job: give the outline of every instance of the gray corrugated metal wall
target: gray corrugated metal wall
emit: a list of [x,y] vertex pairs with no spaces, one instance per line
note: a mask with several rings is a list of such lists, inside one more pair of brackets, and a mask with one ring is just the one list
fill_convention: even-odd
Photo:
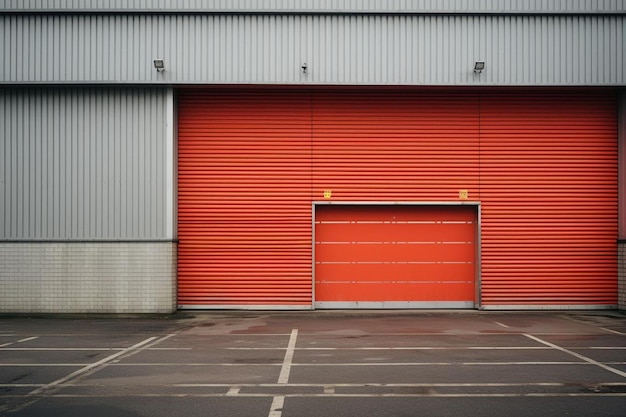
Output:
[[293,11],[385,12],[470,11],[496,12],[509,11],[578,12],[582,11],[595,12],[618,11],[624,9],[623,0],[339,0],[179,0],[0,0],[0,10],[96,10],[155,10],[159,11],[186,10],[235,11],[274,11],[278,10]]
[[167,153],[168,92],[162,89],[127,88],[64,88],[0,88],[0,197],[0,240],[66,240],[117,239],[138,240],[171,238],[167,225],[167,193],[166,181]]
[[[597,86],[626,84],[626,16],[560,16],[394,15],[230,15],[226,14],[122,15],[71,15],[5,15],[0,18],[0,83],[64,83],[223,84],[236,83],[276,84],[514,85],[582,85]],[[158,74],[152,66],[153,58],[165,58],[166,71]],[[472,70],[475,60],[485,60],[487,69],[477,76]],[[307,62],[309,73],[303,74],[301,64]]]

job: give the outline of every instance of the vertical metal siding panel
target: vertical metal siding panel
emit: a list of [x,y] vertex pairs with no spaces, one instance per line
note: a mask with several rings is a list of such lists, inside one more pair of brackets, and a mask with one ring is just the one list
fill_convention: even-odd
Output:
[[[0,196],[8,196],[8,159],[7,157],[9,153],[8,147],[10,134],[7,129],[8,124],[5,119],[7,118],[9,105],[8,101],[6,97],[0,97],[0,125],[0,136],[5,139],[0,142]],[[4,236],[7,232],[8,225],[7,206],[7,198],[3,198],[0,201],[0,236]]]
[[212,90],[205,93],[182,92],[179,98],[179,158],[178,162],[179,228],[178,299],[181,306],[204,306],[283,305],[311,306],[312,301],[311,254],[310,97],[304,91],[274,92],[263,91]]
[[555,94],[508,93],[485,93],[481,99],[481,183],[482,219],[482,301],[484,306],[583,305],[615,305],[617,290],[617,162],[616,103],[613,94],[587,93]]
[[150,89],[75,89],[37,88],[33,89],[5,89],[0,92],[0,125],[2,129],[2,203],[3,217],[0,239],[12,240],[135,239],[155,239],[172,238],[165,235],[165,174],[161,168],[165,163],[165,91]]
[[[303,15],[287,16],[261,15],[155,15],[139,17],[131,15],[70,16],[2,16],[4,61],[0,80],[4,82],[121,82],[152,83],[306,83],[331,84],[522,85],[621,84],[625,83],[623,43],[626,24],[623,16],[467,16],[460,15],[354,16]],[[471,67],[476,59],[485,59],[487,66],[483,74],[474,77]],[[158,74],[152,66],[152,58],[165,58],[167,71]],[[420,42],[415,55],[409,56],[405,47],[411,42]],[[310,72],[306,77],[299,70],[303,61],[309,64]],[[419,64],[419,71],[406,65],[408,58]],[[43,43],[39,49],[33,39],[41,39]],[[502,40],[508,43],[503,53]]]

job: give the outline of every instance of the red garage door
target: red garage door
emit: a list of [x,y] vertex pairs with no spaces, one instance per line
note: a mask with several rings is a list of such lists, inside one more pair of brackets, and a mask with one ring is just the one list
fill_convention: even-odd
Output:
[[316,306],[322,308],[382,308],[441,307],[450,308],[473,307],[475,299],[476,241],[476,208],[469,206],[444,206],[380,205],[370,206],[348,205],[320,205],[316,208],[315,231],[315,292]]
[[[617,305],[617,129],[615,94],[608,91],[448,90],[420,89],[322,88],[313,90],[223,88],[179,93],[178,248],[178,298],[181,308],[298,308],[348,306],[417,307],[421,306],[503,308],[609,308]],[[480,243],[476,240],[478,205],[480,209]]]

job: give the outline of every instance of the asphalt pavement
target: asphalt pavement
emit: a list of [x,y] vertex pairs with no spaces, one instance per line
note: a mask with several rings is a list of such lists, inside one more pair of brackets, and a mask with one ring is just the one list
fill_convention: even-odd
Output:
[[355,416],[626,416],[626,313],[614,311],[522,312],[487,312],[469,311],[421,311],[185,312],[170,316],[102,316],[0,317],[0,416],[92,416],[136,417],[141,416],[267,416],[272,417]]

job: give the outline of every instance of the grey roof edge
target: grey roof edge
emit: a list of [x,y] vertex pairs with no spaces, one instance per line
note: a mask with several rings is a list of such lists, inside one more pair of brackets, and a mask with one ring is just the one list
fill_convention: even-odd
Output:
[[102,8],[84,9],[62,8],[38,8],[24,9],[0,7],[0,14],[23,15],[80,15],[103,14],[140,15],[213,14],[236,15],[327,15],[404,15],[408,16],[415,15],[448,15],[521,16],[525,15],[532,16],[621,16],[626,15],[626,9],[620,10],[480,10],[476,9],[468,10],[450,10],[440,9],[418,10],[346,10],[324,9],[233,9],[192,9],[170,8],[148,8],[144,9],[122,8]]
[[0,0],[0,13],[20,13],[24,14],[41,13],[74,13],[175,14],[179,13],[194,14],[344,14],[348,15],[371,14],[510,14],[518,15],[553,14],[577,15],[582,14],[626,14],[626,0],[392,0]]

